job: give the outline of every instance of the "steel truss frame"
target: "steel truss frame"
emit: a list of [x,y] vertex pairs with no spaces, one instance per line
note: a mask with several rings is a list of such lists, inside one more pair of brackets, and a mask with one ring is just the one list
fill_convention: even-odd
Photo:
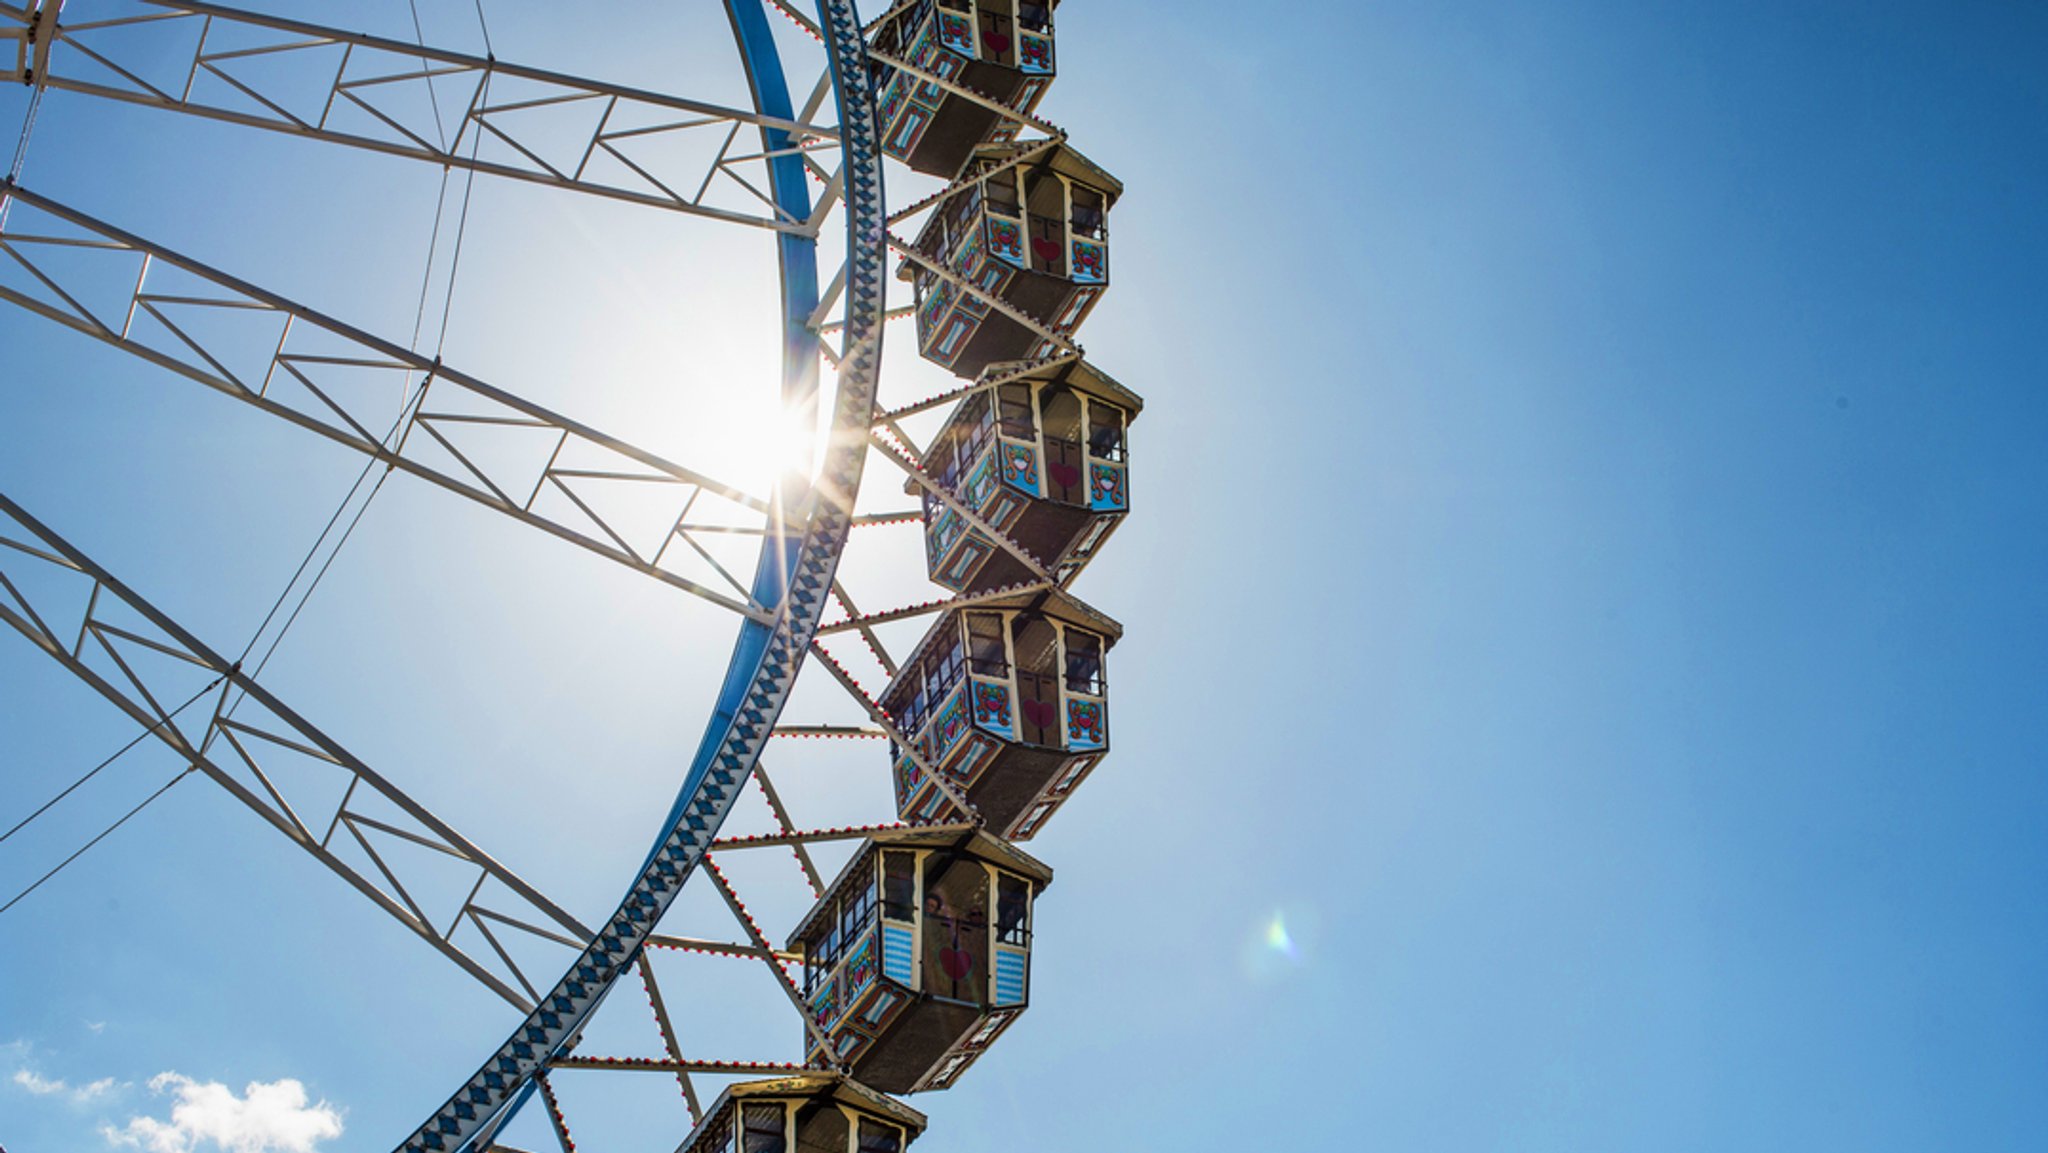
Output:
[[[791,502],[787,537],[764,541],[764,570],[788,574],[774,623],[756,633],[744,624],[730,684],[741,688],[738,708],[715,716],[661,838],[625,897],[563,979],[489,1061],[404,1144],[405,1150],[457,1150],[489,1145],[513,1106],[535,1088],[551,1097],[544,1074],[562,1060],[613,982],[639,964],[655,926],[700,862],[758,763],[767,738],[774,730],[830,600],[868,453],[865,433],[873,417],[886,305],[882,240],[886,230],[881,151],[854,0],[819,0],[820,25],[843,127],[839,201],[845,208],[849,257],[843,277],[846,317],[835,406],[818,473],[808,492]],[[787,566],[769,569],[770,551],[786,541]],[[566,1128],[557,1126],[557,1138],[568,1145]]]
[[[39,18],[47,30],[36,42],[38,57],[50,60],[25,78],[39,86],[137,104],[725,221],[814,237],[831,206],[823,201],[806,219],[793,217],[741,170],[781,155],[837,149],[839,129],[681,97],[191,0],[139,0],[154,12],[63,24],[48,0],[38,12],[0,5],[7,36],[21,41]],[[144,25],[191,39],[176,83],[153,83],[119,61],[109,41]],[[668,145],[685,136],[717,142],[708,164],[670,169],[651,158],[650,142]],[[585,110],[590,128],[572,140],[550,139],[523,113]],[[451,135],[440,119],[436,99],[419,99],[428,86],[454,94],[461,115]],[[325,77],[317,93],[280,80],[286,74]],[[775,142],[757,146],[741,142],[742,133],[767,128]],[[208,48],[216,39],[231,39],[237,46]],[[489,144],[490,157],[478,158],[478,143]]]
[[[0,196],[52,216],[84,236],[35,235],[16,222],[0,230],[0,247],[51,294],[40,297],[0,285],[0,297],[744,616],[735,673],[753,661],[739,711],[717,716],[654,852],[615,913],[593,932],[560,913],[557,936],[481,903],[492,865],[433,817],[322,736],[98,571],[76,642],[0,601],[0,618],[22,632],[317,857],[327,851],[246,752],[264,742],[331,765],[423,823],[405,828],[348,810],[348,797],[329,818],[327,836],[346,826],[388,882],[330,866],[527,1015],[505,1046],[402,1147],[409,1150],[504,1149],[495,1139],[519,1103],[538,1092],[560,1145],[574,1148],[549,1072],[595,1070],[672,1074],[693,1120],[703,1115],[693,1073],[778,1073],[797,1065],[689,1058],[645,950],[676,950],[766,965],[814,1037],[817,1030],[786,967],[797,959],[770,944],[712,854],[787,848],[815,895],[826,886],[811,850],[904,825],[799,829],[759,757],[767,737],[893,739],[963,812],[972,810],[820,641],[856,633],[888,674],[896,670],[874,626],[1073,581],[1078,564],[1049,572],[930,477],[900,420],[1083,354],[1078,344],[962,281],[958,286],[1047,339],[1056,351],[1038,361],[993,367],[975,383],[884,413],[874,407],[883,323],[912,313],[887,307],[881,276],[887,248],[920,265],[930,263],[889,229],[959,193],[960,180],[892,215],[885,208],[864,40],[850,0],[819,0],[821,23],[771,2],[824,42],[831,67],[794,117],[751,113],[192,1],[142,0],[158,13],[59,27],[54,4],[0,4],[0,76],[777,231],[788,241],[814,238],[832,212],[846,209],[850,256],[801,322],[811,335],[840,334],[841,348],[816,347],[842,374],[831,436],[814,489],[784,502],[763,501],[10,184]],[[837,560],[853,526],[916,522],[917,513],[851,514],[865,458],[872,451],[1028,565],[1034,580],[1010,589],[864,613],[836,578]],[[483,872],[454,923],[511,925],[582,952],[550,990],[515,969],[509,981],[485,962],[511,960],[497,941],[481,960],[437,932],[363,830],[460,856]],[[133,683],[119,650],[134,644],[183,659],[246,694],[239,707],[220,702],[197,737],[182,731],[139,683],[133,693],[85,663],[89,636]],[[628,969],[640,977],[665,1058],[610,1058],[576,1053],[584,1023]],[[178,90],[149,84],[96,49],[98,35],[129,26],[192,27],[198,35]],[[632,547],[585,485],[621,480],[673,487],[681,507],[659,547]],[[692,195],[656,178],[622,152],[623,141],[686,131],[724,132],[720,149]],[[63,247],[122,253],[139,261],[117,325],[39,255]],[[746,939],[731,943],[655,932],[660,917],[700,861]],[[867,725],[780,723],[781,707],[806,656],[815,656],[867,715]],[[583,104],[598,116],[573,165],[549,164],[510,122],[522,111]],[[787,597],[746,589],[693,538],[699,534],[759,535],[790,576]],[[204,310],[269,315],[282,325],[258,372],[248,372],[183,317]],[[316,115],[263,87],[239,62],[312,57],[340,53]],[[378,111],[376,95],[430,82],[466,86],[457,131]],[[537,471],[503,475],[463,436],[526,435],[537,429],[554,434],[553,453]],[[795,214],[739,173],[739,166],[794,162],[824,187],[811,209]],[[321,378],[322,368],[354,369],[406,380],[405,405],[371,415]],[[719,838],[716,830],[751,780],[774,815],[776,833]],[[1017,164],[1066,138],[1050,124],[961,89],[960,94],[1050,138],[1026,143]],[[715,569],[730,593],[663,566],[678,538]],[[93,615],[102,588],[158,628],[151,638]],[[89,572],[51,538],[29,531],[43,546],[0,546],[74,573]],[[745,214],[707,204],[705,195],[722,174],[758,204]],[[203,294],[158,290],[149,278],[158,264],[205,283]],[[768,519],[767,528],[706,518],[698,499]],[[602,155],[646,183],[636,187],[600,178],[592,166]],[[311,330],[343,352],[305,352],[290,344],[294,332]],[[834,94],[846,132],[809,122]],[[509,890],[542,911],[561,911],[529,888]],[[381,135],[337,126],[346,107]],[[761,147],[734,152],[741,129],[761,131]],[[258,42],[220,49],[216,26]],[[231,778],[242,764],[257,776],[260,793]],[[836,172],[818,162],[824,148],[841,152]],[[544,492],[567,500],[559,512],[537,504]],[[262,721],[237,720],[235,710],[261,706]],[[80,75],[77,62],[102,69],[97,79]]]
[[[589,939],[590,929],[264,689],[237,663],[221,656],[4,495],[0,495],[0,619],[124,712],[164,745],[514,1007],[529,1008],[539,996],[534,981],[550,974],[527,972],[505,944],[514,938],[574,949]],[[430,850],[462,868],[467,895],[451,915],[433,916],[405,878],[409,862],[391,852],[401,842]],[[189,725],[164,703],[182,696],[199,677],[219,689],[202,724]],[[309,772],[330,778],[319,787],[288,787],[285,766],[300,778]],[[367,868],[343,855],[350,843],[359,849]]]
[[[13,184],[0,180],[0,205],[10,200],[68,226],[72,235],[33,231],[34,216],[17,210],[0,219],[0,250],[46,291],[41,297],[0,283],[0,298],[285,420],[723,607],[764,623],[770,614],[696,537],[705,530],[730,531],[730,524],[690,522],[691,515],[757,520],[769,507],[763,499],[633,446],[391,342],[376,337]],[[672,491],[670,527],[659,542],[631,543],[619,484]],[[90,280],[81,269],[60,267],[52,256],[82,250],[130,257],[118,279]],[[223,315],[269,319],[263,342],[236,347],[202,322]],[[723,583],[723,589],[682,574],[669,552],[679,540]],[[153,290],[151,277],[167,267],[202,282],[203,292]],[[117,312],[84,303],[105,296],[108,283],[123,286]],[[552,439],[545,457],[527,450],[537,432]],[[389,400],[404,390],[409,399],[394,412]]]

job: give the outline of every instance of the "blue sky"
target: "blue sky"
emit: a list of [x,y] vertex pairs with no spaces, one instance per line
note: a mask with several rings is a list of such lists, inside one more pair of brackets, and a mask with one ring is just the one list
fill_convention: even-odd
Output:
[[[1031,848],[1060,871],[1039,909],[1032,1011],[954,1091],[926,1098],[932,1149],[2023,1149],[2048,1117],[2043,753],[2048,751],[2048,461],[2043,369],[2048,19],[2020,5],[1387,4],[1062,6],[1061,75],[1046,112],[1129,187],[1113,218],[1117,286],[1083,333],[1093,359],[1149,400],[1134,433],[1134,515],[1080,590],[1128,628],[1110,663],[1117,753]],[[0,1142],[21,1150],[100,1148],[102,1127],[170,1113],[158,1073],[231,1086],[295,1079],[346,1122],[330,1149],[386,1148],[506,1031],[507,1011],[204,783],[191,781],[0,921]],[[695,740],[731,618],[402,477],[389,484],[265,676],[282,697],[585,917],[614,899]],[[16,310],[0,314],[0,487],[219,648],[240,649],[357,470],[347,454]],[[681,456],[718,448],[711,381],[773,378],[772,265],[759,239],[479,181],[447,336],[450,363]],[[29,184],[399,340],[410,332],[438,175],[406,164],[51,96],[28,158]],[[127,722],[24,643],[0,636],[4,824],[128,740]],[[686,68],[731,85],[721,20],[652,5],[642,32],[488,3],[499,55],[671,89]],[[0,845],[10,893],[176,770],[166,752],[137,749],[32,842]],[[768,1036],[740,1018],[707,1021],[762,1057],[796,1053],[788,1011]],[[430,40],[477,47],[466,5],[421,2]],[[404,5],[362,4],[359,26],[409,36]],[[15,1073],[106,1091],[35,1094]]]

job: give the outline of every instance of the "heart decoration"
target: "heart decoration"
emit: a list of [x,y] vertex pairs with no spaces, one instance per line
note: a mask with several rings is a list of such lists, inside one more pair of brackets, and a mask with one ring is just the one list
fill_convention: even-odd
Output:
[[984,43],[991,52],[1000,55],[1007,51],[1011,43],[1009,35],[991,31],[984,31],[983,36]]
[[1056,717],[1056,710],[1052,702],[1033,700],[1026,700],[1022,702],[1021,710],[1025,719],[1033,726],[1041,729],[1053,727]]
[[957,982],[965,979],[973,971],[973,957],[966,950],[952,947],[939,949],[939,959],[941,968],[948,978]]
[[1080,480],[1080,470],[1071,464],[1053,463],[1048,466],[1048,472],[1054,483],[1062,488],[1071,488],[1077,486]]
[[1053,263],[1057,261],[1060,254],[1060,246],[1057,242],[1041,238],[1033,238],[1032,243],[1033,252],[1045,263]]

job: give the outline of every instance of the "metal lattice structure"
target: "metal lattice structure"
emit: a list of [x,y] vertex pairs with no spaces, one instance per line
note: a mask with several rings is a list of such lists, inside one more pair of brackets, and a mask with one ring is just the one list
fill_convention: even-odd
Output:
[[[259,674],[183,628],[145,598],[146,573],[123,579],[0,494],[0,621],[512,1008],[517,1024],[400,1147],[411,1150],[503,1149],[505,1128],[536,1095],[564,1153],[574,1141],[554,1080],[561,1075],[670,1076],[694,1126],[713,1124],[697,1077],[789,1073],[798,1063],[694,1053],[676,1008],[697,992],[662,986],[655,957],[672,951],[760,966],[797,1013],[808,1065],[846,1074],[851,985],[822,970],[817,945],[771,939],[719,855],[766,852],[793,856],[805,890],[828,911],[845,882],[819,861],[837,849],[985,838],[960,751],[975,741],[1023,740],[986,669],[954,676],[954,701],[972,699],[977,737],[939,730],[923,707],[891,706],[848,665],[856,653],[897,691],[918,679],[935,641],[892,653],[883,631],[929,621],[940,648],[961,614],[1034,613],[1068,591],[1123,508],[1122,413],[1109,440],[1092,414],[1074,464],[1057,461],[1049,422],[1087,360],[1072,331],[1101,287],[1081,271],[1103,235],[1072,189],[1056,209],[1058,253],[1040,236],[1033,264],[1087,285],[1077,308],[1053,317],[1002,288],[1005,276],[898,230],[987,202],[992,180],[1045,179],[1068,136],[1034,111],[1050,72],[1050,6],[993,0],[1014,24],[949,25],[955,6],[905,0],[864,26],[851,0],[818,0],[815,18],[775,0],[725,0],[754,105],[741,108],[206,3],[0,2],[0,78],[69,100],[111,101],[339,146],[773,234],[780,263],[784,405],[800,413],[823,409],[815,469],[759,494],[662,456],[71,206],[10,176],[0,188],[0,301],[332,443],[732,613],[739,632],[707,725],[645,859],[612,912],[586,923],[514,873],[261,684]],[[884,327],[918,310],[889,302],[891,260],[932,299],[1023,332],[1032,350],[911,403],[881,405]],[[769,741],[873,740],[877,772],[898,775],[895,818],[806,827],[762,761]],[[935,578],[945,550],[975,541],[1015,579],[955,582],[941,598],[863,611],[840,573],[854,532],[922,525]],[[1009,506],[967,476],[953,425],[920,439],[914,422],[1018,403],[1040,424],[1030,484],[1012,475]],[[905,100],[976,122],[1007,157],[971,164],[891,210],[884,171],[908,156]],[[1074,726],[1073,758],[1041,796],[1033,829],[1103,755],[1100,670],[1075,672],[1083,632],[1058,632],[1067,712],[1039,728]],[[1071,546],[1025,540],[1016,505],[1054,482],[1036,476],[1082,466],[1092,530]],[[621,982],[645,993],[660,1058],[583,1052],[585,1030]],[[689,883],[707,887],[733,918],[732,940],[682,934],[663,921]],[[392,846],[403,844],[461,870],[468,893],[453,910],[431,908]],[[1021,1004],[995,1009],[912,1088],[945,1088],[1016,1017]],[[821,45],[821,71],[810,88],[790,88],[770,21],[787,19]],[[857,720],[784,717],[805,668],[839,689]],[[1032,74],[1031,51],[1043,51],[1043,80],[1008,98],[976,88],[974,65]],[[276,783],[280,760],[328,779],[338,800],[310,808]],[[892,466],[917,508],[862,505],[869,463]],[[772,819],[763,831],[721,832],[742,798],[758,798]],[[695,167],[665,165],[680,137],[714,141]],[[582,118],[576,131],[530,134],[524,112]],[[751,574],[713,546],[736,539],[759,542]],[[1014,411],[991,442],[1020,471]],[[1051,873],[1000,846],[982,851],[1045,882]],[[950,818],[913,810],[910,785],[926,788]],[[507,454],[497,443],[540,437],[546,454]],[[821,276],[821,239],[844,251],[839,268]],[[144,68],[121,50],[140,38],[152,46]],[[241,337],[223,340],[220,316],[236,317]],[[970,53],[966,69],[932,45]],[[1005,658],[1023,667],[1021,632]],[[650,501],[664,531],[646,534]]]

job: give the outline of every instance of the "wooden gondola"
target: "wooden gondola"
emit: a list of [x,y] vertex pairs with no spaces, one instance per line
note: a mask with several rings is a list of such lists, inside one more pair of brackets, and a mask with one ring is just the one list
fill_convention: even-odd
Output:
[[914,285],[920,354],[966,379],[974,379],[993,362],[1042,358],[1054,350],[1054,342],[948,278],[955,276],[1055,334],[1072,334],[1109,285],[1108,213],[1122,191],[1122,183],[1067,145],[1040,142],[985,145],[974,149],[961,178],[972,181],[933,208],[913,247],[947,275],[912,260],[901,271]]
[[[1103,373],[1080,361],[1042,369],[976,394],[959,403],[924,454],[925,469],[960,505],[1022,549],[1044,570],[1063,580],[1091,558],[1130,508],[1127,432],[1143,401]],[[958,593],[975,593],[1028,581],[1033,573],[1019,557],[1004,549],[939,496],[912,482],[905,490],[923,497],[927,563],[930,579]]]
[[870,65],[884,150],[919,172],[950,177],[958,172],[976,146],[1014,138],[1020,125],[990,104],[1029,114],[1036,108],[1055,76],[1053,16],[1058,0],[921,0],[896,10],[876,28],[870,42],[872,53],[904,61],[924,76],[872,56]]
[[925,1130],[926,1116],[838,1072],[807,1070],[772,1079],[737,1083],[726,1087],[679,1148],[684,1153],[901,1153]]
[[[944,612],[900,667],[879,702],[920,756],[997,834],[1017,841],[1033,836],[1110,749],[1106,654],[1120,636],[1122,627],[1059,590],[1041,589],[988,598]],[[902,744],[891,743],[898,813],[904,821],[918,823],[969,818]]]
[[956,824],[887,831],[870,836],[789,938],[787,948],[805,957],[804,997],[816,1033],[807,1032],[808,1064],[840,1068],[865,1085],[888,1093],[947,1088],[1028,1006],[1032,901],[1052,879],[1051,868],[973,825]]

